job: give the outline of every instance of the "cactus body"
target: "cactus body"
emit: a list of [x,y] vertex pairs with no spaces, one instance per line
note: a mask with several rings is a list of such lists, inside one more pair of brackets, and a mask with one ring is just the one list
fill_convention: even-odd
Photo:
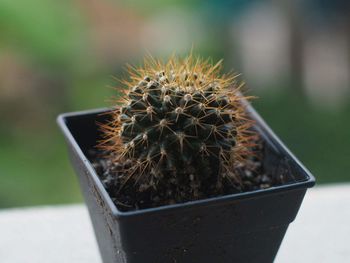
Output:
[[174,57],[164,64],[151,58],[145,61],[144,67],[138,69],[130,68],[130,81],[125,81],[126,87],[121,104],[112,114],[112,122],[103,126],[106,138],[102,145],[117,157],[116,161],[131,160],[134,165],[125,172],[125,181],[132,179],[135,184],[139,185],[139,190],[155,187],[163,180],[178,181],[184,181],[198,185],[205,181],[219,188],[224,177],[239,183],[239,178],[235,173],[235,167],[244,161],[245,157],[249,152],[251,135],[249,129],[252,123],[246,116],[241,96],[237,93],[241,85],[237,84],[235,75],[220,75],[221,61],[215,65],[205,61],[190,56],[183,60]]

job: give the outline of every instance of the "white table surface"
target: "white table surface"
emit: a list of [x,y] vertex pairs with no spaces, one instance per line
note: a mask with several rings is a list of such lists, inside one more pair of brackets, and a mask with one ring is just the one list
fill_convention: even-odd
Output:
[[[101,263],[100,257],[87,210],[83,204],[69,205],[0,210],[0,263]],[[350,184],[315,187],[308,191],[296,220],[290,225],[275,262],[280,263],[301,263],[305,262],[312,263],[346,263],[350,262]]]

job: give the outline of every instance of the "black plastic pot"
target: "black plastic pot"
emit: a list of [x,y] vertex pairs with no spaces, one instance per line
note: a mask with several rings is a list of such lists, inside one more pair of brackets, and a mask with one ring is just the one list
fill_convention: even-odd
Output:
[[264,139],[266,144],[264,167],[277,176],[282,172],[288,171],[290,175],[290,182],[281,186],[274,187],[267,189],[179,204],[128,212],[120,212],[110,198],[89,160],[88,151],[95,145],[99,135],[95,121],[102,122],[107,116],[102,114],[106,109],[64,114],[59,116],[58,121],[68,143],[71,160],[79,177],[80,183],[91,218],[101,254],[104,263],[228,263],[237,262],[261,263],[273,261],[289,224],[294,220],[303,199],[306,190],[314,185],[315,179],[289,151],[267,126],[256,112],[249,105],[249,110],[256,121],[256,129]]

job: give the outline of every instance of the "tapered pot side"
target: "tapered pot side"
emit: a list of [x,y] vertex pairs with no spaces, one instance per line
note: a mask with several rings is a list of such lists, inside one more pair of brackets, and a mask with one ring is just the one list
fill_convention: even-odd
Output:
[[278,250],[289,224],[294,220],[307,189],[315,184],[315,179],[308,171],[290,152],[249,104],[248,110],[252,118],[256,121],[255,128],[265,142],[264,165],[273,172],[278,173],[279,169],[288,169],[293,177],[293,182],[283,185],[255,191],[229,195],[197,201],[127,212],[119,211],[107,193],[89,160],[88,150],[95,146],[100,136],[96,122],[103,122],[109,115],[103,114],[109,109],[100,109],[88,111],[63,114],[59,116],[58,122],[66,138],[72,163],[78,176],[83,194],[88,208],[101,254],[104,263],[159,263],[176,262],[180,263],[245,262],[272,262]]

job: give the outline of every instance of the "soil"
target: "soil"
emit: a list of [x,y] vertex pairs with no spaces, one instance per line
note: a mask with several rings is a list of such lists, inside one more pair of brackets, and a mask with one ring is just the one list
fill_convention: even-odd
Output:
[[143,191],[131,180],[124,184],[121,179],[126,177],[122,171],[132,166],[132,162],[116,163],[109,158],[105,158],[103,153],[96,150],[90,150],[90,159],[105,188],[120,211],[130,211],[157,207],[171,204],[182,203],[232,194],[265,189],[287,183],[292,180],[288,169],[266,169],[264,159],[264,146],[261,145],[258,156],[248,160],[247,165],[236,168],[236,172],[239,176],[241,182],[234,182],[226,176],[220,183],[220,187],[218,187],[217,182],[206,181],[200,185],[192,180],[184,181],[176,181],[173,176],[165,177],[154,187],[149,187]]

